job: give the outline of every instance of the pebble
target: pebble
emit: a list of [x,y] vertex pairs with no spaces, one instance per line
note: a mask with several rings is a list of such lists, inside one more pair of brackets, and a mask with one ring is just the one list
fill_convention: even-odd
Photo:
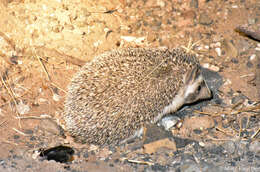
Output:
[[256,47],[255,49],[256,51],[260,51],[260,47]]
[[236,146],[234,142],[232,141],[228,141],[221,146],[226,150],[228,154],[232,154],[235,153],[236,149]]
[[249,149],[251,152],[260,153],[260,142],[257,140],[254,141],[250,143],[252,144],[249,145]]
[[20,102],[19,102],[17,106],[17,110],[19,114],[25,114],[29,112],[30,110],[30,109],[29,105],[24,104],[22,101]]
[[239,63],[238,59],[236,58],[232,58],[231,61],[232,63],[237,64]]
[[253,63],[250,61],[248,61],[246,65],[247,65],[248,68],[252,68],[253,67]]
[[161,120],[160,125],[162,125],[165,129],[165,130],[169,131],[168,130],[177,124],[180,119],[179,117],[175,116],[167,116],[165,117]]
[[209,17],[207,13],[202,13],[201,15],[200,13],[199,22],[200,24],[205,25],[209,25],[213,23],[213,20]]
[[246,152],[248,151],[248,141],[240,141],[237,145],[237,151],[239,156],[243,156],[245,153]]
[[218,56],[221,56],[221,50],[218,46],[216,49],[215,47],[215,50]]
[[204,63],[203,65],[202,63],[202,67],[206,68],[215,72],[219,72],[220,70],[220,68],[218,66],[212,65],[208,63]]
[[252,54],[249,58],[250,62],[251,61],[255,60],[256,56],[256,54]]
[[57,102],[61,99],[61,96],[59,95],[54,93],[53,96],[53,100]]
[[256,22],[257,21],[256,18],[249,18],[248,21],[249,26],[250,25],[254,25]]

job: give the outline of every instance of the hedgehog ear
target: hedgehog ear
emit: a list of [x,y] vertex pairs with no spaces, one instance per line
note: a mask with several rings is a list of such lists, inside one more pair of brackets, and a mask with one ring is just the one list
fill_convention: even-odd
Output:
[[183,81],[185,85],[191,84],[192,83],[200,76],[201,72],[200,68],[197,64],[196,66],[189,70],[184,76]]

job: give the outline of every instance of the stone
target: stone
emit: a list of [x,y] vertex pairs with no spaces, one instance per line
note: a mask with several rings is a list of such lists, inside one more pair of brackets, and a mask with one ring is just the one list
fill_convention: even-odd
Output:
[[202,13],[201,15],[200,13],[199,22],[200,24],[205,25],[211,25],[213,22],[213,20],[209,17],[207,13]]

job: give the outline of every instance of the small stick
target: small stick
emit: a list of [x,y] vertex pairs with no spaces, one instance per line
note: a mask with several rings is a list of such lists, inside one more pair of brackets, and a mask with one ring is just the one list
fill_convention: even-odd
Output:
[[233,136],[235,135],[230,134],[223,130],[217,127],[216,128],[216,129],[225,134],[229,136],[235,137]]
[[239,101],[233,105],[232,104],[231,109],[234,109],[240,105],[244,103],[245,100],[244,99],[240,99],[240,101]]
[[154,163],[145,161],[133,160],[128,159],[126,158],[122,158],[122,161],[126,160],[127,162],[140,164],[149,165],[151,166],[155,164]]
[[47,115],[42,115],[40,116],[23,116],[15,117],[18,119],[51,119],[51,117]]
[[44,53],[44,56],[49,57],[55,57],[63,60],[78,66],[82,66],[87,62],[85,61],[72,56],[60,52],[55,49],[45,48],[47,47],[41,46],[36,46],[35,48],[39,51]]
[[14,51],[15,49],[15,43],[4,33],[0,31],[0,36],[4,38],[3,39],[13,48]]
[[20,131],[15,128],[12,128],[13,130],[22,135],[26,136],[28,135]]
[[254,31],[250,30],[245,27],[241,26],[239,26],[235,28],[235,32],[236,31],[243,34],[248,37],[258,41],[260,41],[260,31]]
[[[18,104],[16,100],[15,95],[12,89],[11,90],[11,86],[9,91],[9,87],[8,89],[7,85],[4,80],[1,74],[0,73],[1,79],[3,84],[7,90],[9,94],[13,100],[15,104],[17,110],[17,108]],[[21,127],[20,118],[18,122],[20,129]],[[19,118],[19,113],[16,109],[16,114]]]
[[56,87],[65,93],[66,93],[68,92],[55,84],[56,83],[51,82],[51,86],[52,85]]
[[51,81],[50,75],[49,75],[45,66],[42,62],[39,56],[37,54],[36,57],[38,60],[43,69],[43,70],[45,73],[49,81]]
[[260,127],[251,137],[251,138],[255,138],[260,132]]
[[9,89],[3,78],[3,77],[0,73],[1,79],[1,80],[4,86],[13,100],[17,106],[17,102],[15,97],[14,92],[12,92],[11,88],[9,91]]

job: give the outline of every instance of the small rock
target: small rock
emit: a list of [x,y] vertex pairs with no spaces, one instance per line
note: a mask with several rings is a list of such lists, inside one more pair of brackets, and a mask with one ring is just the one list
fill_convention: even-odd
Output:
[[238,59],[236,58],[232,58],[231,61],[232,63],[237,64],[239,63]]
[[256,54],[252,54],[249,58],[250,61],[252,61],[256,59]]
[[177,124],[180,119],[179,117],[175,116],[168,116],[166,117],[165,117],[161,120],[160,125],[162,125],[165,129],[166,130],[168,131],[169,129]]
[[205,147],[207,145],[203,142],[199,142],[199,144],[201,147]]
[[215,45],[216,47],[220,47],[221,46],[221,42],[216,42]]
[[246,141],[241,141],[237,143],[237,148],[238,154],[239,156],[243,156],[246,151],[247,153],[248,149],[248,142]]
[[221,50],[218,46],[216,49],[215,47],[215,50],[218,56],[221,56],[222,52],[221,54]]
[[134,42],[138,45],[139,45],[143,44],[146,38],[144,37],[140,37],[126,36],[121,36],[121,39],[127,42]]
[[220,70],[220,68],[218,66],[212,65],[208,63],[204,63],[203,65],[202,63],[202,67],[206,68],[207,69],[211,70],[215,72],[219,72]]
[[258,140],[254,140],[256,141],[251,142],[249,146],[249,149],[251,152],[260,153],[260,142]]
[[104,148],[98,152],[96,156],[100,158],[100,160],[104,160],[105,159],[110,155],[112,154],[112,150],[111,152],[108,148]]
[[194,172],[201,171],[201,167],[197,164],[194,162],[187,162],[183,164],[180,166],[180,171],[182,172],[186,171],[184,172]]
[[46,131],[52,134],[57,135],[62,135],[63,130],[61,128],[56,122],[51,119],[42,119],[40,124],[39,127],[45,131]]
[[201,15],[200,13],[199,22],[200,24],[205,25],[209,25],[213,23],[213,20],[209,17],[207,13],[202,13]]
[[254,25],[256,22],[256,18],[249,18],[248,21],[249,26],[250,25]]
[[244,39],[243,39],[239,41],[237,45],[237,50],[238,48],[239,52],[241,52],[245,51],[249,49],[250,45],[251,44],[247,43],[249,42]]
[[54,93],[53,96],[53,100],[57,102],[61,99],[61,96],[59,95]]
[[154,153],[160,148],[166,148],[171,150],[175,152],[176,151],[177,151],[176,145],[175,142],[171,141],[167,138],[164,138],[166,139],[156,141],[154,142],[149,143],[144,145],[144,153],[150,154]]
[[246,65],[247,65],[248,68],[252,68],[253,67],[253,63],[249,61],[248,61]]
[[30,110],[30,109],[29,105],[24,104],[22,101],[20,101],[17,106],[17,110],[19,114],[25,114],[29,112]]
[[207,116],[196,116],[189,118],[185,118],[184,121],[183,127],[189,128],[192,131],[196,129],[202,130],[210,128],[213,128],[215,124],[213,119],[211,117]]
[[237,49],[230,40],[224,39],[222,42],[222,49],[225,50],[227,56],[234,58],[237,57],[238,53],[238,50]]
[[225,150],[225,152],[226,150],[228,154],[232,154],[235,153],[236,149],[236,146],[234,142],[232,141],[229,141],[225,142],[222,146]]
[[256,51],[260,51],[260,47],[256,47],[255,49]]

